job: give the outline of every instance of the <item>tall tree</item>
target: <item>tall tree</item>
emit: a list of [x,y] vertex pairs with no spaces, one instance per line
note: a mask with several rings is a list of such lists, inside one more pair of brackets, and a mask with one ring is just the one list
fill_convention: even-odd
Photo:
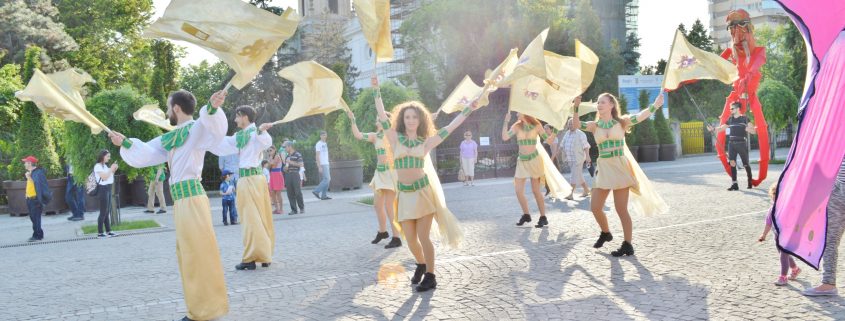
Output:
[[32,44],[46,49],[48,53],[53,54],[75,50],[79,47],[76,41],[64,30],[65,26],[60,22],[56,21],[58,10],[49,0],[8,0],[0,2],[0,52],[5,52],[5,57],[0,57],[0,65],[12,62],[17,63],[23,62],[27,45]]
[[638,50],[640,46],[640,39],[635,31],[627,35],[625,48],[621,54],[625,62],[625,73],[631,75],[635,74],[640,70],[639,59],[641,55]]
[[174,45],[170,42],[166,40],[155,40],[152,46],[152,50],[154,61],[154,67],[149,90],[150,96],[154,98],[159,104],[159,108],[166,108],[166,100],[169,93],[177,89],[176,81],[179,67],[174,50]]
[[696,19],[690,30],[685,34],[690,44],[699,48],[706,51],[712,51],[714,42],[712,38],[708,34],[706,29],[700,20],[701,19]]
[[758,90],[758,94],[760,102],[763,107],[763,112],[768,126],[770,141],[770,158],[774,159],[775,155],[776,133],[790,124],[795,122],[797,118],[798,99],[787,86],[778,80],[770,79],[763,82]]

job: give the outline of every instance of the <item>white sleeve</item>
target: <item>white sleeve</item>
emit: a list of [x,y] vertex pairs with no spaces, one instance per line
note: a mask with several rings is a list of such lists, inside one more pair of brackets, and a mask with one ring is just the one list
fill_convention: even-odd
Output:
[[321,142],[317,142],[319,143],[315,144],[315,151],[317,152],[321,151]]
[[161,146],[161,138],[160,136],[148,142],[143,142],[134,138],[128,138],[132,142],[130,149],[122,146],[120,149],[121,158],[129,165],[136,168],[141,168],[158,165],[167,162],[168,152]]
[[225,137],[228,127],[228,123],[224,112],[222,109],[218,108],[214,114],[210,115],[208,112],[208,106],[204,106],[200,111],[199,115],[200,115],[192,129],[190,135],[196,135],[195,140],[197,147],[202,149],[209,150],[221,141]]
[[268,148],[272,146],[272,138],[266,131],[260,134],[256,133],[255,136],[256,142],[258,143],[262,150],[266,150]]
[[[219,156],[229,156],[227,155],[237,154],[239,151],[236,144],[236,140],[234,136],[226,136],[216,145],[211,147],[209,150],[212,154]],[[219,157],[219,167],[224,167],[225,163],[222,157]]]

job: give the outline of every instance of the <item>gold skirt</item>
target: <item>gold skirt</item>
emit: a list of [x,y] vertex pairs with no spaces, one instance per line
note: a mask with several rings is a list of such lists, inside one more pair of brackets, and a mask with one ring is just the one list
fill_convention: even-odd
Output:
[[176,232],[176,251],[182,282],[188,318],[195,320],[211,320],[226,314],[228,310],[228,298],[220,254],[216,237],[211,220],[211,211],[207,195],[198,195],[174,201],[174,225]]
[[438,210],[436,196],[431,184],[418,190],[411,192],[399,192],[397,196],[398,207],[397,212],[397,217],[400,222],[408,220],[413,220],[421,218],[427,215],[434,214]]
[[393,170],[380,171],[376,170],[374,173],[372,180],[369,185],[372,190],[377,193],[381,190],[385,190],[396,191],[396,172]]
[[525,161],[521,160],[517,160],[515,175],[514,178],[541,178],[545,176],[544,169],[543,160],[539,156],[529,160]]
[[263,175],[253,175],[239,179],[237,186],[236,205],[242,227],[244,250],[241,262],[250,262],[271,263],[274,249],[275,239],[271,204],[268,191],[268,185]]
[[632,188],[636,188],[638,183],[634,175],[634,172],[626,157],[622,156],[607,158],[599,158],[597,161],[597,172],[593,188],[612,190],[634,187]]

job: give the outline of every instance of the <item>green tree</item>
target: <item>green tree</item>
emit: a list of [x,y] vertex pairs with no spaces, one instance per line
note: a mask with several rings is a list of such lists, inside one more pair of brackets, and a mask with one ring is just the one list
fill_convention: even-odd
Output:
[[640,39],[637,35],[635,31],[627,35],[625,48],[621,54],[625,62],[625,73],[631,75],[636,74],[640,70],[639,59],[641,55],[638,50],[640,46]]
[[[24,173],[23,163],[18,160],[30,155],[35,156],[39,161],[39,165],[45,169],[48,178],[60,177],[62,172],[51,131],[45,116],[33,102],[25,102],[20,117],[19,131],[15,137],[15,156],[9,166],[10,177],[15,177]],[[23,79],[27,84],[40,65],[41,49],[36,46],[31,46],[27,48],[23,69]]]
[[32,44],[46,49],[51,54],[76,50],[80,47],[69,34],[64,31],[65,26],[60,22],[56,21],[58,10],[49,0],[8,0],[0,2],[0,29],[0,52],[6,52],[5,57],[0,57],[0,64],[11,62],[19,63],[23,62],[27,45]]
[[[86,106],[89,111],[111,129],[132,138],[147,141],[156,137],[161,134],[161,130],[152,125],[132,119],[132,113],[144,105],[154,101],[150,98],[145,96],[128,86],[121,88],[101,91],[86,101]],[[119,173],[126,175],[130,182],[140,175],[144,177],[149,176],[151,168],[135,168],[127,165],[119,156],[119,147],[114,146],[103,134],[93,136],[88,126],[74,122],[66,122],[64,136],[66,152],[65,156],[74,166],[74,177],[86,177],[91,173],[99,151],[105,149],[109,150],[112,155],[112,159],[119,162]],[[79,180],[80,184],[85,182]]]
[[149,90],[150,96],[154,98],[158,103],[160,108],[166,109],[166,101],[169,93],[178,89],[176,83],[179,67],[173,44],[166,40],[157,40],[153,42],[152,49],[154,60],[154,68]]
[[[327,142],[330,149],[329,153],[332,158],[338,160],[353,160],[358,159],[360,154],[356,153],[345,144],[341,143],[342,136],[348,135],[349,130],[339,130],[335,125],[342,119],[348,118],[343,111],[336,111],[324,116],[325,124],[325,129],[328,134]],[[350,68],[345,63],[339,62],[331,65],[331,69],[343,80],[344,85],[342,99],[348,104],[353,101],[351,98],[355,91],[352,81],[345,72]]]
[[674,138],[668,122],[664,115],[664,110],[658,110],[654,116],[654,122],[655,128],[659,143],[664,145],[675,144]]
[[807,59],[805,45],[803,39],[798,30],[792,23],[774,28],[763,26],[755,30],[757,45],[765,47],[766,49],[767,60],[761,69],[762,77],[762,81],[771,80],[776,80],[781,82],[789,88],[796,97],[801,97],[803,93]]
[[713,50],[713,39],[708,35],[707,30],[699,19],[696,19],[689,32],[685,33],[690,44],[704,50],[709,51]]
[[[14,64],[8,64],[0,67],[0,163],[7,164],[12,162],[14,137],[15,132],[13,129],[17,128],[19,114],[21,107],[21,102],[14,97],[15,92],[22,89],[23,85],[19,73],[19,66]],[[8,180],[10,178],[7,172],[9,166],[0,166],[0,181]]]
[[[654,124],[651,119],[648,119],[635,126],[637,136],[636,141],[641,145],[656,145],[660,143],[658,139]],[[641,90],[638,96],[638,101],[640,110],[644,110],[648,108],[650,101],[648,92],[644,90]]]
[[789,124],[795,122],[797,119],[798,99],[788,87],[779,81],[770,79],[763,82],[758,91],[758,95],[760,102],[763,107],[763,113],[768,126],[770,141],[770,158],[775,159],[776,141],[773,134],[781,130]]

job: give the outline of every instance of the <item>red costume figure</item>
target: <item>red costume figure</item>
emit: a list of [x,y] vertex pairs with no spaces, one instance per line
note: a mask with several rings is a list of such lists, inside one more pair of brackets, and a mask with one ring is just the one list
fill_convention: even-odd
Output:
[[[761,77],[761,68],[766,61],[765,47],[756,46],[754,38],[754,29],[749,15],[745,10],[739,9],[729,13],[726,19],[732,39],[732,46],[724,50],[721,56],[736,65],[738,69],[739,77],[733,84],[733,91],[728,95],[720,120],[721,124],[725,124],[731,115],[730,108],[732,102],[741,102],[741,113],[745,114],[750,106],[754,117],[758,138],[760,157],[758,178],[752,181],[753,186],[757,186],[766,178],[769,159],[769,140],[766,121],[763,114],[761,105],[756,94]],[[726,158],[725,147],[726,133],[722,130],[717,137],[717,153],[725,168],[726,172],[730,175],[731,167]]]

